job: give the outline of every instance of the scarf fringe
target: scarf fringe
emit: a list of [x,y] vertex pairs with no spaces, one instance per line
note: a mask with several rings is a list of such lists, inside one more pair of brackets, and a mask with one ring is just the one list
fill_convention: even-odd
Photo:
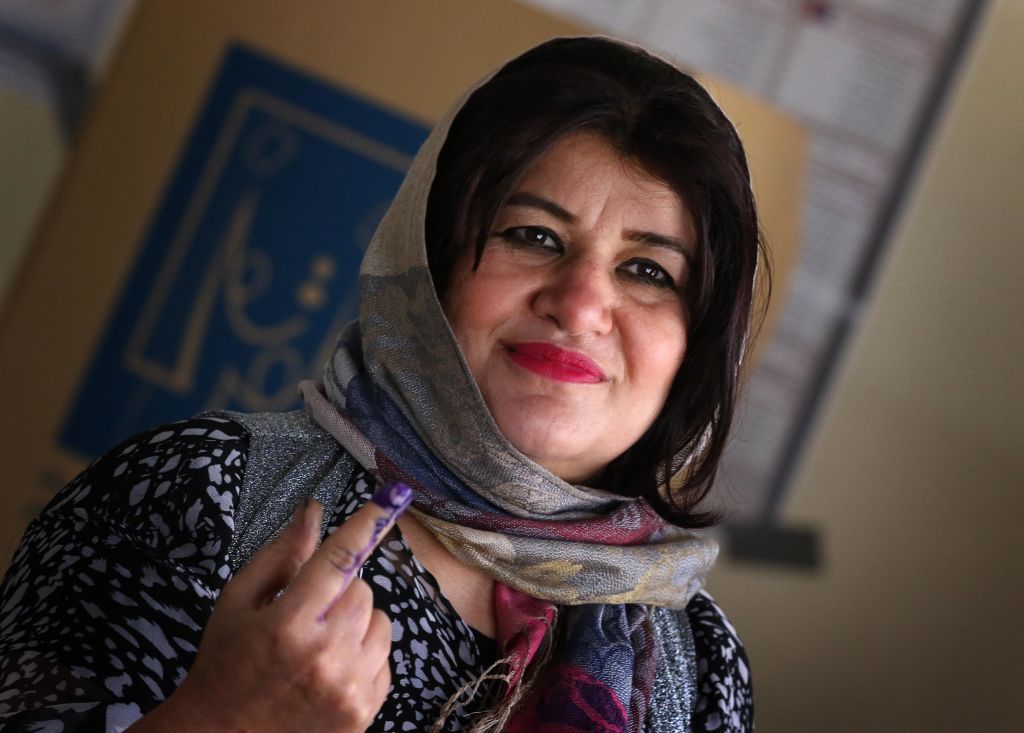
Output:
[[[512,677],[511,669],[504,673],[495,673],[496,669],[502,666],[510,666],[511,657],[505,657],[494,662],[475,679],[469,681],[460,688],[450,697],[441,710],[437,719],[430,729],[428,733],[440,733],[451,714],[460,706],[468,705],[476,696],[481,685],[488,681],[501,681],[508,684]],[[490,728],[479,728],[480,720],[472,727],[471,732],[490,730]],[[465,700],[460,700],[467,691],[469,692]],[[491,717],[491,712],[487,712],[486,716]]]
[[[491,705],[490,709],[469,715],[476,718],[466,733],[498,733],[504,729],[507,723],[522,702],[526,700],[552,657],[555,644],[553,637],[543,647],[539,657],[531,661],[519,683],[509,691],[505,699]],[[429,733],[441,733],[450,715],[461,705],[468,705],[475,697],[484,682],[497,680],[509,684],[514,677],[512,666],[515,656],[509,655],[495,661],[475,679],[468,682],[453,694],[446,703],[439,714],[438,718],[429,730]],[[503,673],[496,673],[495,669],[505,666],[509,669]],[[471,691],[464,701],[459,700],[467,691]],[[489,691],[489,697],[497,697],[493,691]]]

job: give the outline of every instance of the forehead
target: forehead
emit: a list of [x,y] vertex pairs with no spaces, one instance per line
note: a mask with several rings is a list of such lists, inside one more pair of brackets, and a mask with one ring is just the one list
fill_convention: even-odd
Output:
[[649,220],[673,231],[663,233],[678,236],[693,235],[693,225],[691,216],[681,197],[670,185],[648,172],[634,160],[624,157],[604,138],[596,133],[580,132],[567,135],[558,140],[530,165],[512,188],[511,193],[525,192],[549,199],[582,219],[612,209],[625,217]]

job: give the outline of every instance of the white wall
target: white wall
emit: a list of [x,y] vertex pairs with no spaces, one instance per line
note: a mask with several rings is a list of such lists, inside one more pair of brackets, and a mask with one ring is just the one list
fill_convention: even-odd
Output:
[[815,524],[824,535],[824,569],[815,575],[723,563],[716,571],[710,587],[738,626],[752,656],[760,732],[805,731],[1024,731],[1019,691],[1024,688],[1024,397],[1024,49],[1024,2],[1008,0],[993,3],[895,237],[894,247],[784,513],[787,520]]

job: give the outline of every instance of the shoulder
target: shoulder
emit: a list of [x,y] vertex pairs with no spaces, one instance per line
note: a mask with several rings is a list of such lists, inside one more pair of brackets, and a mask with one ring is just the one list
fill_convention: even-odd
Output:
[[200,478],[215,486],[232,483],[237,469],[244,468],[249,438],[248,432],[239,422],[221,417],[205,415],[158,426],[132,436],[96,460],[57,495],[44,510],[44,514],[58,512],[83,502],[99,505],[104,499],[121,508],[143,507],[162,497],[176,485]]
[[0,590],[0,675],[6,686],[0,702],[0,729],[37,730],[122,730],[115,722],[127,717],[127,723],[171,693],[186,674],[217,596],[231,572],[225,556],[233,533],[233,511],[245,466],[248,434],[240,424],[213,416],[204,416],[147,430],[126,440],[81,472],[31,523],[15,553]]
[[224,417],[205,415],[153,428],[131,437],[94,462],[54,497],[30,528],[27,538],[34,530],[51,532],[58,526],[87,524],[95,530],[106,529],[112,541],[124,542],[158,556],[167,557],[201,575],[212,573],[221,564],[211,559],[223,555],[232,534],[234,513],[247,461],[249,433],[240,423]]
[[697,664],[697,677],[698,695],[694,711],[693,730],[753,731],[753,699],[751,674],[746,651],[735,629],[711,596],[702,591],[693,598],[685,609],[692,630]]
[[[130,437],[93,462],[67,487],[55,497],[45,511],[52,511],[90,491],[84,489],[89,479],[105,479],[111,486],[129,483],[138,478],[169,480],[184,473],[206,468],[208,475],[216,476],[217,469],[210,466],[232,466],[243,461],[248,442],[248,432],[238,421],[211,415],[202,415],[189,419],[157,426]],[[132,504],[138,503],[145,493],[144,488],[133,486],[136,494],[129,498]],[[77,484],[78,491],[69,490]]]
[[229,555],[233,570],[240,568],[288,522],[296,505],[305,497],[311,496],[326,508],[333,507],[350,485],[356,463],[351,454],[328,432],[315,423],[303,410],[284,413],[217,413],[238,422],[250,433],[244,487],[234,514],[235,532]]
[[105,506],[115,511],[139,514],[163,498],[174,489],[189,484],[204,484],[208,487],[230,487],[245,464],[249,438],[248,432],[240,423],[221,417],[205,415],[159,426],[132,436],[95,461],[58,494],[44,510],[44,514],[59,512],[84,502],[99,508]]

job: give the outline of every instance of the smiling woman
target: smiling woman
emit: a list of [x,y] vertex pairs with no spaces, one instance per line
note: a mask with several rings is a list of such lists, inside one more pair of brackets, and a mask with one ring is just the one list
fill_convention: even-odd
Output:
[[701,529],[717,517],[705,504],[733,413],[760,243],[743,150],[731,124],[695,80],[640,49],[605,38],[548,41],[505,65],[440,122],[424,145],[368,249],[360,273],[360,317],[345,329],[319,383],[303,382],[304,414],[208,414],[134,436],[84,471],[34,520],[17,552],[0,596],[0,722],[20,729],[136,731],[509,731],[513,733],[744,731],[752,729],[752,689],[743,647],[702,586],[718,548]]
[[490,238],[475,269],[473,250],[463,250],[444,301],[445,312],[472,374],[501,432],[524,454],[566,481],[586,484],[641,437],[661,410],[686,351],[685,285],[689,267],[684,253],[696,246],[692,220],[677,193],[635,168],[598,135],[575,133],[558,141],[528,168],[497,215]]
[[[440,155],[426,215],[426,244],[434,287],[444,298],[451,278],[464,274],[467,260],[477,266],[493,243],[528,238],[565,248],[567,262],[577,260],[570,231],[582,223],[589,196],[614,197],[632,209],[617,235],[622,243],[651,244],[644,256],[622,266],[619,273],[638,275],[636,292],[657,292],[639,284],[645,278],[661,280],[651,265],[671,277],[686,322],[682,360],[654,417],[622,452],[592,464],[601,471],[587,475],[589,485],[644,498],[664,517],[680,527],[711,526],[721,518],[716,509],[700,505],[711,487],[728,437],[739,389],[739,366],[746,351],[752,316],[755,270],[766,267],[744,151],[735,130],[707,92],[693,78],[644,53],[592,39],[587,42],[554,40],[512,61],[468,98],[454,119]],[[633,362],[660,357],[662,332],[645,344],[622,344],[646,352],[629,356]],[[688,479],[666,493],[667,479],[683,471]]]

